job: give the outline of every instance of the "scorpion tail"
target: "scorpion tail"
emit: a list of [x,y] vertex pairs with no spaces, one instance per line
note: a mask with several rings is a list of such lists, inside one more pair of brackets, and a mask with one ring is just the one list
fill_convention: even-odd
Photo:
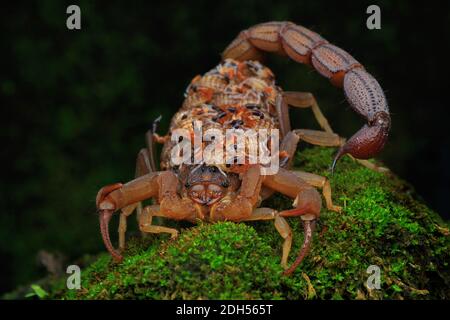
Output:
[[314,230],[315,226],[315,222],[313,219],[312,221],[308,220],[304,220],[303,222],[304,230],[304,242],[296,259],[292,265],[286,270],[285,270],[283,274],[287,276],[291,275],[296,269],[300,264],[308,253],[310,249],[312,241],[312,234]]
[[113,212],[112,210],[100,210],[99,218],[100,224],[101,236],[102,234],[103,241],[107,249],[115,260],[119,262],[123,260],[123,259],[122,255],[115,250],[111,242],[109,234],[109,223],[112,216]]
[[272,52],[286,55],[296,62],[312,66],[318,73],[330,80],[332,84],[338,87],[343,87],[345,95],[351,107],[367,121],[366,125],[348,140],[346,144],[339,150],[334,160],[333,169],[338,159],[347,153],[358,159],[366,159],[375,156],[383,147],[387,139],[390,126],[389,110],[383,90],[374,77],[370,75],[358,61],[345,51],[333,45],[316,33],[308,29],[290,22],[269,22],[259,24],[241,32],[233,42],[223,52],[223,59],[230,58],[240,60],[258,59],[262,52]]
[[367,159],[380,152],[387,140],[390,126],[390,116],[385,112],[377,114],[374,124],[365,125],[346,142],[338,151],[334,159],[330,170],[333,172],[336,164],[341,157],[347,153],[358,159]]
[[345,74],[343,85],[345,95],[350,105],[354,111],[362,116],[368,122],[364,126],[349,139],[339,150],[333,162],[332,169],[340,157],[347,153],[358,159],[368,159],[379,153],[383,148],[387,140],[391,124],[388,105],[382,89],[376,80],[364,70],[359,68],[352,70]]

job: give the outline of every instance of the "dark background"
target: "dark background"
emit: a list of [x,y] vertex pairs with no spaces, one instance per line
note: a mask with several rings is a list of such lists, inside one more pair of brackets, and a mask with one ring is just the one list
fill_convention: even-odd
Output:
[[[79,2],[45,1],[1,5],[0,77],[2,158],[0,225],[0,293],[45,275],[45,270],[36,264],[36,253],[41,249],[61,252],[70,260],[85,254],[104,250],[99,234],[94,200],[99,187],[113,182],[130,180],[134,175],[135,156],[144,143],[144,134],[150,127],[153,119],[162,113],[161,133],[167,129],[170,116],[182,104],[184,89],[195,75],[209,70],[219,62],[221,52],[240,30],[257,23],[273,20],[289,20],[310,28],[353,55],[378,79],[386,93],[392,113],[392,131],[389,142],[379,158],[397,174],[412,183],[428,205],[448,220],[450,188],[450,149],[448,109],[448,81],[450,9],[447,3],[425,2],[422,7],[413,7],[410,1],[242,1],[209,1],[190,3],[183,1],[166,1],[161,4],[126,2],[121,3],[84,1]],[[286,90],[312,91],[336,132],[349,138],[363,123],[348,106],[342,92],[310,69],[279,57],[269,57],[266,62],[277,75],[278,83]],[[66,28],[66,6],[75,3],[81,7],[82,30],[72,32]],[[366,9],[369,4],[378,4],[381,8],[382,30],[366,29]],[[294,111],[293,127],[317,128],[309,111]]]

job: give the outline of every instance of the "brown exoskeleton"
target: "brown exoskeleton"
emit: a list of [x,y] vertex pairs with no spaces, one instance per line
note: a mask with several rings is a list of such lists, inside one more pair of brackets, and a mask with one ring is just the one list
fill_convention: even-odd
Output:
[[[108,224],[115,211],[122,210],[119,229],[119,247],[124,250],[125,242],[126,218],[137,208],[140,231],[151,233],[169,233],[174,239],[178,233],[176,229],[152,225],[152,217],[156,216],[179,220],[216,222],[228,220],[236,222],[258,220],[274,220],[275,226],[284,241],[281,262],[287,275],[292,273],[306,255],[310,247],[315,222],[319,217],[321,209],[321,198],[315,187],[321,188],[328,209],[338,211],[342,208],[332,204],[330,182],[324,177],[309,173],[290,170],[292,159],[300,140],[316,145],[340,147],[332,165],[346,153],[357,159],[367,159],[378,153],[386,142],[390,126],[390,117],[385,97],[379,84],[350,54],[328,42],[319,35],[305,28],[289,22],[270,22],[257,25],[241,32],[223,53],[224,61],[205,75],[194,77],[186,92],[186,98],[181,108],[173,117],[169,134],[163,137],[150,130],[147,134],[148,148],[140,151],[137,158],[136,179],[124,184],[117,183],[102,188],[96,196],[102,236],[107,249],[116,260],[122,260],[121,254],[113,248],[109,237]],[[230,165],[226,166],[201,164],[173,165],[170,156],[174,143],[171,134],[175,129],[185,129],[193,133],[193,121],[200,121],[205,129],[279,129],[282,140],[280,144],[281,167],[275,175],[261,175],[261,164]],[[343,88],[347,99],[352,108],[367,120],[367,124],[347,141],[334,134],[312,94],[301,92],[284,92],[276,85],[272,72],[258,62],[262,51],[273,52],[285,55],[298,62],[311,66],[335,85]],[[300,129],[291,130],[288,107],[311,108],[323,131]],[[297,216],[302,219],[304,227],[304,243],[296,260],[289,269],[287,263],[292,241],[292,232],[285,218]],[[270,208],[258,208],[261,201],[271,196],[276,191],[294,199],[293,209],[279,212]],[[157,172],[153,151],[155,142],[164,143],[161,159],[161,169]],[[142,208],[141,201],[154,198],[157,204]],[[367,166],[382,171],[366,160],[357,160]]]

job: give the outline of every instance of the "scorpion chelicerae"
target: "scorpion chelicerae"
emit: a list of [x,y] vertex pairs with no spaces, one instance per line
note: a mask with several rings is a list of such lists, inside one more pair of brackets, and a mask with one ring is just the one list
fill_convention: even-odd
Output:
[[[304,258],[310,249],[315,222],[319,218],[322,201],[315,187],[321,188],[328,209],[338,211],[342,209],[332,203],[330,182],[323,176],[291,169],[292,160],[298,144],[301,140],[315,145],[340,147],[330,168],[335,168],[337,159],[348,154],[367,166],[377,170],[382,170],[366,160],[376,154],[384,147],[390,127],[388,106],[382,89],[376,80],[347,52],[331,44],[315,32],[290,22],[271,22],[259,24],[243,31],[224,51],[223,60],[218,66],[202,76],[196,76],[187,88],[183,105],[172,119],[169,132],[166,136],[159,136],[154,128],[146,133],[147,147],[138,153],[135,179],[125,184],[117,183],[103,187],[98,193],[96,202],[99,213],[101,233],[106,247],[115,260],[122,261],[122,256],[111,244],[108,226],[114,211],[121,210],[119,229],[119,247],[122,251],[125,246],[126,217],[137,210],[140,231],[148,233],[168,233],[175,239],[179,232],[175,229],[152,224],[152,217],[157,216],[177,220],[200,221],[235,221],[274,220],[276,229],[284,240],[281,262],[286,274],[291,274]],[[177,129],[183,129],[193,134],[195,130],[195,122],[201,122],[202,130],[213,129],[223,130],[232,129],[278,129],[280,133],[279,154],[280,164],[276,174],[266,175],[261,173],[262,164],[245,162],[224,165],[201,163],[175,165],[171,159],[171,151],[178,141],[171,134]],[[333,132],[312,94],[303,92],[285,92],[276,85],[273,73],[259,62],[263,51],[286,55],[297,62],[311,66],[335,85],[344,89],[345,96],[351,107],[367,121],[366,125],[346,141]],[[288,107],[310,108],[323,131],[302,129],[291,129]],[[288,268],[288,258],[292,242],[292,232],[285,217],[300,216],[304,227],[304,242],[294,263]],[[293,209],[280,211],[270,208],[259,208],[261,201],[271,196],[275,191],[294,199]],[[154,143],[163,143],[160,170],[156,170]],[[142,207],[142,200],[153,198],[157,204]],[[207,145],[207,141],[202,141],[202,149]]]

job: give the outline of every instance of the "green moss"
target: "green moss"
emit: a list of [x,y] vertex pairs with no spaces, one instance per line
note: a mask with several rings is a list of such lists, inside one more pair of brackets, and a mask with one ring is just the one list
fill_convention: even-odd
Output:
[[[335,150],[324,148],[311,148],[301,152],[296,160],[296,168],[329,177],[333,191],[333,199],[336,204],[343,206],[343,213],[337,213],[324,209],[314,237],[313,249],[292,277],[284,277],[279,263],[281,254],[282,241],[271,221],[254,222],[243,224],[228,223],[204,224],[183,229],[178,240],[170,240],[164,235],[154,235],[144,240],[133,238],[128,241],[128,248],[123,264],[114,264],[106,253],[82,272],[82,289],[77,291],[58,289],[50,290],[53,298],[76,299],[248,299],[413,299],[450,298],[450,276],[449,272],[450,242],[448,227],[439,217],[416,198],[411,187],[392,174],[381,174],[367,169],[347,157],[341,160],[334,175],[330,175],[328,168]],[[291,218],[289,222],[293,230],[294,242],[290,257],[290,263],[295,258],[303,239],[302,227],[298,218]],[[381,271],[381,290],[367,290],[365,283],[369,275],[366,271],[370,265],[377,265]],[[263,204],[280,210],[289,208],[292,201],[280,195],[276,195]]]
[[242,224],[228,223],[210,225],[206,224],[187,230],[175,241],[151,243],[145,240],[132,239],[130,243],[132,255],[128,251],[122,264],[114,264],[106,253],[82,273],[82,290],[66,292],[64,298],[78,298],[127,299],[131,298],[144,299],[224,299],[232,298],[245,299],[268,299],[280,297],[281,269],[277,257],[272,254],[272,250],[260,237],[253,228]]

